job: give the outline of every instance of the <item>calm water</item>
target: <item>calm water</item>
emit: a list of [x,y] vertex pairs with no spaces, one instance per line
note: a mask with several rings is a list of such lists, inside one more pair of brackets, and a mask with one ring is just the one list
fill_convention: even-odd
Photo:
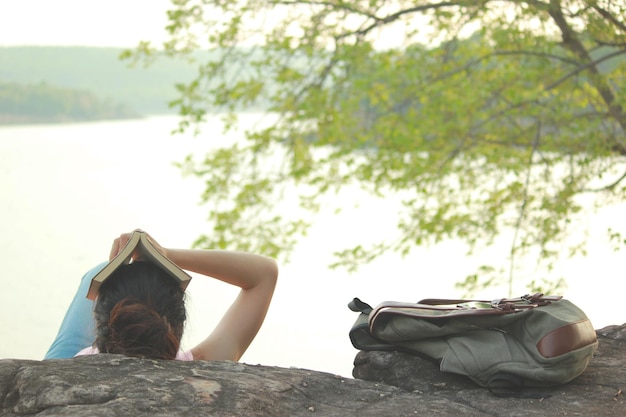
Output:
[[[51,342],[82,273],[108,256],[110,242],[119,233],[139,227],[147,230],[164,245],[186,247],[201,233],[206,232],[206,209],[198,205],[202,186],[196,179],[183,177],[173,163],[192,153],[200,155],[215,144],[237,140],[237,133],[221,136],[220,121],[214,119],[199,138],[168,135],[176,125],[176,117],[167,116],[130,121],[59,125],[0,127],[0,261],[3,267],[0,296],[0,358],[40,359]],[[414,251],[406,260],[390,254],[355,274],[328,270],[332,250],[385,235],[395,225],[394,202],[369,199],[355,190],[347,190],[339,197],[344,209],[340,216],[322,215],[287,264],[282,266],[279,285],[264,327],[242,360],[248,363],[312,369],[350,376],[355,353],[346,334],[356,317],[345,305],[355,296],[373,304],[386,300],[416,301],[425,297],[458,297],[453,285],[489,258],[504,256],[495,249],[467,258],[463,246],[453,242]],[[607,225],[624,232],[623,207],[609,207],[597,215],[588,214],[590,252],[586,258],[564,259],[557,266],[553,276],[566,276],[570,287],[563,293],[587,312],[596,328],[626,322],[626,313],[621,309],[624,273],[623,253],[613,252],[604,237]],[[235,295],[234,289],[198,276],[189,287],[190,317],[184,342],[188,348],[204,338]],[[505,295],[499,291],[481,295],[490,299]],[[259,115],[243,115],[245,124],[257,119]],[[542,272],[527,268],[529,278]]]

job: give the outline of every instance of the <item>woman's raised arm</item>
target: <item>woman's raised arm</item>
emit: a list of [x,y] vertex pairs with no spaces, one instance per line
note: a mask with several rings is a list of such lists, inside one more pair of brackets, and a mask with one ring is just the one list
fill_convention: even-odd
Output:
[[165,255],[183,269],[211,277],[241,288],[240,293],[215,328],[206,339],[192,349],[194,360],[239,360],[256,335],[263,322],[270,304],[278,276],[278,267],[273,259],[250,253],[213,250],[173,249],[164,249]]

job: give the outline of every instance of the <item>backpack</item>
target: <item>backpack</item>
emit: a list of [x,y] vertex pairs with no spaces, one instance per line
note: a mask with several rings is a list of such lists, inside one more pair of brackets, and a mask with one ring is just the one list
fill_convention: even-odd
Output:
[[548,296],[538,293],[517,298],[488,301],[477,300],[425,299],[417,303],[385,302],[374,308],[356,298],[349,304],[350,310],[361,313],[349,333],[353,346],[360,350],[392,350],[412,353],[438,363],[441,371],[464,375],[495,394],[508,395],[525,387],[546,387],[567,383],[581,374],[586,368],[598,346],[595,330],[584,312],[572,303],[559,296]]

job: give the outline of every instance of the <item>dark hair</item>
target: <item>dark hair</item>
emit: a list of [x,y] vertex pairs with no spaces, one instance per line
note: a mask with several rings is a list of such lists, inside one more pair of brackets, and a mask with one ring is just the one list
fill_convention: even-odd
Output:
[[138,357],[161,359],[174,359],[179,349],[186,317],[184,292],[177,281],[157,266],[148,262],[137,261],[121,267],[104,282],[100,288],[94,309],[96,324],[96,338],[95,345],[101,353],[115,353]]

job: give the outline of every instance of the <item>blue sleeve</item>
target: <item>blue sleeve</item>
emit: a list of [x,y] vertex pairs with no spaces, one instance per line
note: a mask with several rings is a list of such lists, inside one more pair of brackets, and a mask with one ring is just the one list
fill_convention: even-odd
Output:
[[89,270],[82,278],[79,287],[68,309],[62,322],[56,337],[45,356],[44,359],[56,359],[71,358],[83,348],[91,346],[95,340],[95,325],[93,315],[93,301],[86,298],[91,280],[108,262],[104,262]]

